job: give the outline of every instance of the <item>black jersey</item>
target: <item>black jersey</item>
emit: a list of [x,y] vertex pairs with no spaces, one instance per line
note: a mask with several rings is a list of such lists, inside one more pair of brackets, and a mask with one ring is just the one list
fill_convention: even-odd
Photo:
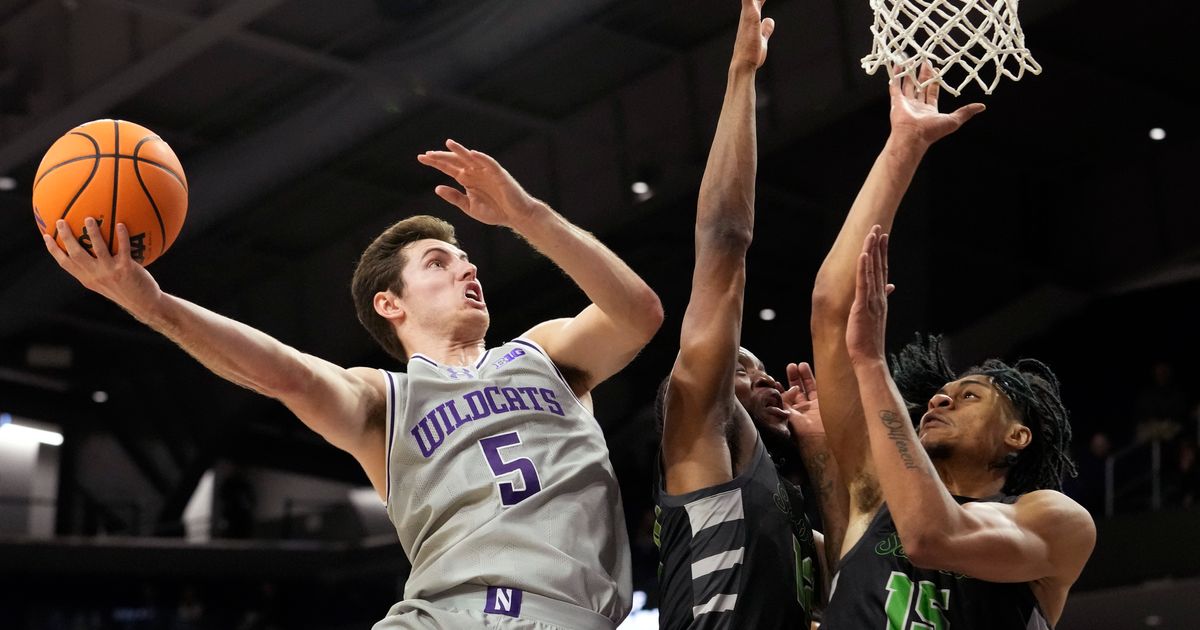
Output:
[[[1028,583],[1001,583],[985,581],[946,571],[930,570],[914,567],[905,553],[888,508],[883,504],[863,536],[843,558],[834,579],[831,598],[823,617],[822,630],[884,629],[889,630],[1048,630],[1049,626]],[[980,500],[1013,503],[1018,496],[998,496]],[[955,497],[959,504],[975,500]]]
[[808,628],[816,595],[817,557],[812,531],[803,509],[803,495],[794,485],[780,477],[761,440],[757,439],[751,462],[739,476],[728,482],[675,497],[666,494],[660,471],[656,484],[654,538],[659,550],[660,628],[664,630],[683,629],[735,629],[752,628],[760,630]]

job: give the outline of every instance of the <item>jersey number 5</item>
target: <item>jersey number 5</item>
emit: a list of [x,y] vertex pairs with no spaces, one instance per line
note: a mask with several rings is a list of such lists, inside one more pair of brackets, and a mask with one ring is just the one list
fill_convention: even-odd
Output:
[[522,487],[518,488],[515,483],[497,481],[497,486],[500,492],[502,506],[507,507],[515,505],[540,491],[541,485],[536,469],[532,461],[526,458],[517,458],[506,462],[501,456],[500,449],[522,444],[518,432],[514,431],[481,439],[479,443],[487,462],[495,477],[499,478],[514,472],[519,473]]
[[949,624],[942,613],[949,609],[949,589],[937,589],[933,582],[921,581],[916,584],[917,588],[915,611],[920,620],[909,622],[914,596],[914,584],[909,576],[901,572],[893,571],[885,588],[889,591],[885,606],[885,610],[888,620],[887,630],[949,630]]

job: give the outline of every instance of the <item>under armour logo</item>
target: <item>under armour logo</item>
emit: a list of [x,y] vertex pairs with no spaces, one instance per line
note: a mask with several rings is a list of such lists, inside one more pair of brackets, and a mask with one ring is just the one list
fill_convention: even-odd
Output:
[[464,368],[447,367],[446,369],[449,377],[454,380],[463,379],[472,379],[474,376],[470,369]]
[[513,617],[519,617],[523,592],[519,589],[503,587],[489,586],[487,592],[486,603],[484,612],[489,613],[501,614]]

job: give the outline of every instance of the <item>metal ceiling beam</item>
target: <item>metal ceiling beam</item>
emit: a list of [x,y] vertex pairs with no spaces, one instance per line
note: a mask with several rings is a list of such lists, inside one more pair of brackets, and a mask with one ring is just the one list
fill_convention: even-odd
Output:
[[[312,49],[270,36],[239,28],[228,34],[227,40],[235,45],[302,66],[343,76],[349,80],[391,86],[395,89],[405,89],[416,95],[470,112],[501,120],[542,133],[553,133],[555,129],[553,121],[525,112],[452,92],[412,83],[405,84],[399,77],[388,75],[360,63],[344,59],[330,53]],[[97,1],[151,18],[188,28],[196,27],[202,19],[170,9],[133,0],[99,0]]]
[[282,3],[285,0],[237,0],[196,24],[194,28],[140,60],[128,66],[53,114],[43,118],[32,128],[0,146],[0,173],[9,171],[25,163],[47,147],[66,130],[102,114],[227,37],[242,25],[252,21]]
[[[409,90],[359,81],[326,90],[326,96],[300,107],[294,115],[260,131],[202,154],[186,165],[191,189],[188,224],[179,239],[194,238],[244,205],[399,121],[405,109],[417,106],[424,98]],[[443,32],[430,32],[372,56],[365,65],[376,75],[408,78],[406,83],[426,86],[429,94],[445,92],[476,78],[550,36],[584,20],[616,0],[578,0],[550,3],[539,0],[489,0],[444,25]],[[50,310],[79,293],[75,281],[58,269],[48,255],[30,263],[23,275],[11,279],[0,295],[0,303],[22,307],[0,309],[0,335],[12,334],[31,319]],[[0,172],[20,155],[22,160],[49,143],[53,135],[85,118],[78,102],[2,149]],[[128,97],[149,80],[134,80],[131,67],[86,100],[92,107],[117,95]],[[184,36],[191,41],[204,34],[216,39],[217,23]],[[220,37],[226,37],[237,28],[232,19],[220,20]],[[224,15],[251,0],[241,0],[219,14]]]

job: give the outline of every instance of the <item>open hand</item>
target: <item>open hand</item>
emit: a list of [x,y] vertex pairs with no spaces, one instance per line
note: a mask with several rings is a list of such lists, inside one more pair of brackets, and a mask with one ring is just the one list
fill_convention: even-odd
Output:
[[888,265],[887,261],[888,235],[881,232],[881,226],[875,225],[864,240],[863,250],[858,259],[857,266],[855,298],[850,310],[846,333],[847,351],[852,362],[865,361],[884,358],[884,343],[887,313],[887,300],[894,287],[888,283]]
[[789,387],[782,396],[785,407],[789,414],[789,423],[794,438],[809,435],[824,435],[825,431],[819,409],[816,382],[810,365],[806,362],[787,364],[787,376]]
[[130,256],[131,249],[128,228],[122,223],[117,223],[116,234],[118,243],[117,254],[112,254],[97,221],[90,217],[85,220],[85,228],[91,242],[91,253],[82,246],[65,220],[59,220],[56,225],[57,232],[65,247],[65,251],[47,234],[43,234],[44,245],[60,266],[87,288],[104,296],[136,315],[139,308],[152,302],[161,295],[161,290],[151,274]]
[[754,69],[761,67],[767,56],[768,41],[775,28],[775,21],[770,18],[762,19],[762,6],[766,0],[742,0],[741,15],[736,38],[732,65],[736,67],[747,67]]
[[428,151],[417,158],[419,162],[436,169],[453,178],[464,190],[459,190],[450,186],[440,185],[435,188],[435,193],[444,200],[456,206],[469,216],[485,224],[517,228],[524,222],[533,218],[543,204],[527,193],[513,177],[493,158],[482,152],[468,149],[453,140],[446,140],[447,151]]
[[[963,106],[951,113],[940,113],[937,108],[941,82],[935,80],[922,89],[909,76],[902,74],[899,68],[893,68],[892,78],[889,83],[889,92],[891,100],[890,120],[893,133],[909,134],[920,142],[929,145],[959,129],[965,122],[986,108],[982,103],[974,103]],[[925,61],[917,75],[922,83],[934,77],[934,69]]]

